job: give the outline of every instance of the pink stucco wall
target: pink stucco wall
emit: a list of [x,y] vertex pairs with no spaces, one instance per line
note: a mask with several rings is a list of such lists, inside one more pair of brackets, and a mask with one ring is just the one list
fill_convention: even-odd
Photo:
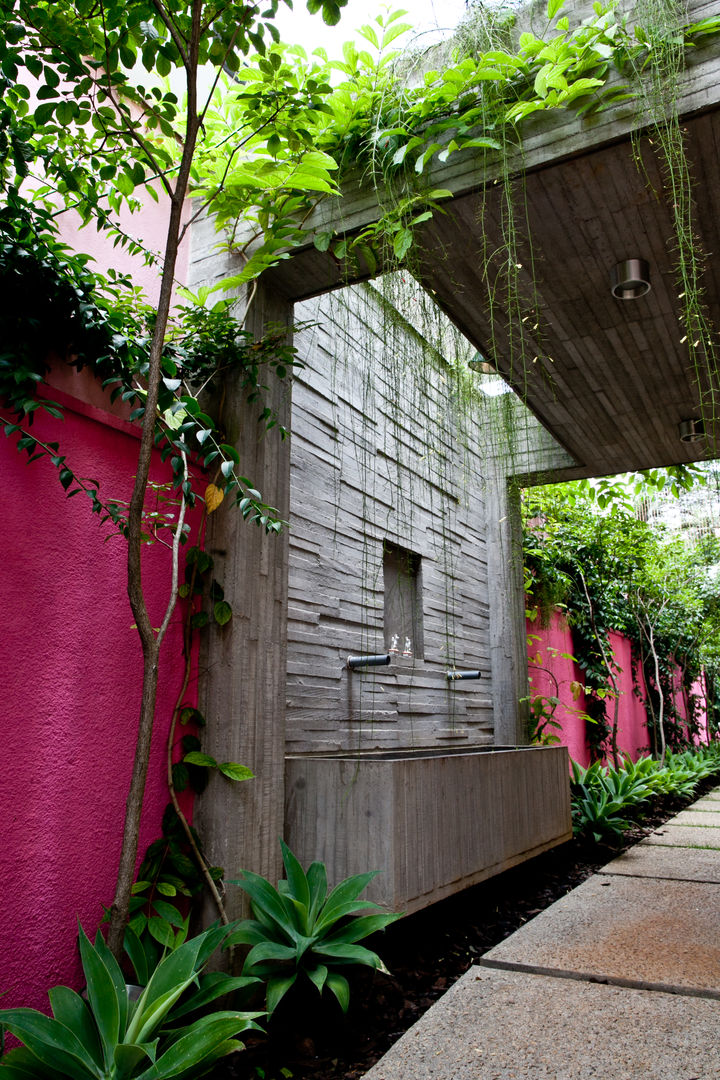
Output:
[[[79,985],[80,971],[76,949],[76,918],[92,936],[102,917],[102,906],[112,899],[140,700],[141,654],[126,593],[126,544],[91,513],[84,494],[67,500],[49,460],[28,464],[9,439],[0,439],[4,597],[3,612],[3,778],[0,801],[3,841],[0,853],[0,985],[3,1006],[45,1006],[47,987],[58,982]],[[32,429],[40,439],[62,439],[62,449],[78,474],[97,478],[106,497],[129,497],[139,440],[129,425],[80,402],[63,423],[39,414]],[[177,611],[161,660],[157,729],[150,768],[140,850],[158,835],[161,814],[168,799],[164,771],[165,735],[182,674],[180,619]],[[144,551],[144,577],[156,625],[168,595],[170,564],[167,549],[155,544]],[[154,470],[155,480],[167,478],[159,463]]]
[[[568,746],[570,758],[587,767],[590,759],[587,737],[589,722],[578,714],[586,711],[585,695],[573,696],[572,683],[584,683],[583,672],[572,658],[572,638],[564,616],[556,611],[547,628],[538,627],[536,623],[527,621],[530,695],[558,696],[561,700],[554,717],[562,724],[562,731],[547,729],[550,733],[558,736],[562,744]],[[618,745],[621,752],[635,759],[649,751],[649,740],[644,706],[634,691],[631,646],[629,639],[611,631],[610,644],[615,660],[620,691],[618,721]],[[607,713],[610,718],[613,714],[614,702],[608,701]],[[678,693],[676,699],[677,706],[683,711],[682,694]],[[543,669],[549,669],[559,684],[559,694],[548,671]]]
[[[112,268],[132,275],[133,284],[141,289],[151,303],[156,301],[159,294],[160,270],[161,263],[151,264],[140,254],[132,255],[125,249],[113,246],[106,233],[98,232],[91,224],[80,230],[80,219],[72,212],[66,212],[58,217],[57,221],[62,239],[76,250],[93,257],[93,270],[105,273]],[[129,236],[141,243],[146,250],[156,255],[162,255],[165,249],[167,222],[167,214],[158,208],[158,204],[147,198],[145,207],[132,214],[124,204],[117,216],[118,226]],[[187,233],[179,248],[175,274],[176,281],[186,282],[189,258],[190,237]],[[190,215],[191,204],[187,199],[183,218],[185,222]],[[167,205],[160,185],[156,185],[162,207]]]

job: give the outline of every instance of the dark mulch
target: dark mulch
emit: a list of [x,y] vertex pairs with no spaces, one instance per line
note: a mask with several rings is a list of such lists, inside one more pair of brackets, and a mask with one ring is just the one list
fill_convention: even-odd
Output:
[[310,984],[294,1001],[281,1002],[267,1036],[246,1037],[246,1049],[223,1060],[211,1075],[216,1080],[358,1080],[417,1019],[483,954],[525,923],[705,792],[717,786],[717,778],[707,781],[690,800],[667,799],[644,814],[617,846],[587,845],[574,840],[431,907],[403,919],[370,941],[391,971],[391,977],[361,969],[352,976],[351,1006],[345,1018],[324,995],[322,1004]]

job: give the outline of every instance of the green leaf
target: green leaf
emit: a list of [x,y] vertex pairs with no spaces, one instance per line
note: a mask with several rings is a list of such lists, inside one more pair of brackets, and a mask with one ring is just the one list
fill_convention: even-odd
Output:
[[243,1013],[217,1012],[199,1020],[185,1029],[183,1035],[158,1057],[154,1065],[137,1076],[136,1080],[156,1080],[183,1074],[206,1060],[211,1060],[215,1052],[235,1035],[243,1031],[258,1028],[253,1019],[263,1014],[257,1013]]
[[413,236],[411,230],[402,227],[395,235],[393,239],[393,249],[395,254],[398,259],[404,258],[413,243]]
[[350,988],[347,979],[338,973],[330,972],[327,977],[326,984],[327,988],[334,994],[343,1012],[347,1012],[349,1006],[350,994]]
[[253,779],[255,774],[248,767],[236,762],[225,762],[218,763],[217,767],[222,774],[235,781],[243,781]]
[[328,968],[324,965],[317,965],[319,966],[307,970],[308,977],[321,995],[328,976]]
[[150,916],[147,925],[147,929],[150,934],[157,942],[165,947],[171,948],[174,943],[174,934],[172,928],[165,919],[159,916]]
[[206,754],[196,751],[192,751],[184,755],[183,760],[186,764],[190,764],[195,765],[212,768],[218,768],[218,763],[215,758]]
[[111,1061],[115,1046],[120,1039],[121,1013],[127,1009],[127,1002],[123,984],[123,1001],[119,1000],[115,980],[104,960],[92,945],[81,927],[79,927],[79,940],[81,959],[86,981],[88,998],[98,1029],[104,1050],[106,1064]]
[[554,18],[557,13],[561,10],[564,5],[564,0],[549,0],[547,10],[547,18],[550,20]]
[[139,936],[130,924],[125,928],[124,941],[124,948],[134,969],[137,980],[140,985],[145,985],[149,978],[149,972],[146,954]]
[[49,1018],[34,1009],[16,1009],[0,1010],[0,1022],[14,1035],[46,1066],[53,1070],[62,1070],[62,1074],[76,1080],[89,1080],[99,1075],[93,1060],[76,1035],[57,1020]]
[[89,1009],[85,1001],[76,992],[65,986],[56,986],[49,990],[48,995],[54,1018],[78,1036],[90,1056],[101,1070],[103,1064],[103,1054],[96,1027]]
[[156,897],[152,902],[152,906],[159,915],[173,926],[177,928],[182,927],[183,923],[183,919],[176,907],[171,904]]
[[297,980],[297,972],[290,975],[270,978],[267,985],[266,1000],[266,1008],[268,1016],[272,1015],[280,1001]]
[[222,972],[214,972],[201,976],[198,989],[180,1005],[174,1008],[172,1014],[173,1020],[192,1012],[200,1008],[204,1008],[211,1002],[232,992],[247,990],[258,985],[259,980],[253,977],[243,976],[232,976]]
[[332,231],[326,231],[324,232],[316,233],[313,239],[313,244],[318,251],[324,252],[328,250],[334,234]]
[[232,607],[226,600],[220,600],[215,603],[213,610],[214,619],[218,625],[223,626],[227,624],[232,619]]
[[[299,862],[285,842],[281,839],[281,845],[282,857],[289,889],[289,894],[299,901],[305,908],[309,909],[311,897],[310,889],[306,875]],[[305,926],[305,933],[309,933],[309,927]]]

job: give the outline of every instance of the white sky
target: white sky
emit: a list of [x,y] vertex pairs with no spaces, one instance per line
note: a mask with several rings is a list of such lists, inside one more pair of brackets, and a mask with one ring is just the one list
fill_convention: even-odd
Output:
[[[378,14],[403,10],[407,12],[400,21],[412,24],[416,33],[423,34],[417,42],[424,47],[455,29],[466,9],[465,0],[410,0],[383,5],[379,0],[350,0],[342,10],[341,22],[335,27],[328,27],[323,23],[321,14],[311,15],[306,11],[305,0],[293,0],[294,8],[291,12],[282,4],[276,20],[282,40],[290,44],[301,44],[309,54],[314,48],[321,46],[326,49],[331,59],[340,56],[342,43],[356,38],[355,29],[366,23],[373,23]],[[402,38],[393,44],[393,48],[405,44]]]

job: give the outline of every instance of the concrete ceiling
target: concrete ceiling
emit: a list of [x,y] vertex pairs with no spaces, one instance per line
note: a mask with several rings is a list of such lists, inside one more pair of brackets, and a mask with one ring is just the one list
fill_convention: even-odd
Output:
[[[578,463],[574,475],[600,475],[720,456],[720,448],[710,436],[692,444],[680,441],[678,426],[683,419],[700,416],[700,386],[679,317],[672,215],[654,148],[647,134],[640,139],[641,170],[630,137],[638,122],[632,107],[619,117],[606,112],[589,124],[567,113],[531,126],[523,147],[524,175],[514,184],[518,243],[518,281],[523,303],[510,331],[500,302],[489,319],[488,286],[494,286],[493,271],[487,276],[488,254],[501,246],[502,185],[468,155],[459,155],[431,178],[434,186],[449,187],[456,195],[425,229],[420,241],[421,258],[411,269],[480,352],[508,379],[537,418]],[[678,94],[694,186],[696,247],[705,254],[703,284],[710,321],[720,328],[720,48],[715,42],[694,54]],[[278,290],[297,300],[370,275],[359,269],[348,279],[347,269],[310,246],[271,272]],[[338,206],[321,208],[315,227],[353,231],[378,215],[376,197],[359,183]],[[611,296],[610,273],[618,261],[640,257],[650,264],[651,291],[641,299],[623,302]]]
[[[491,261],[490,275],[482,280],[487,251],[506,251],[501,241],[502,195],[498,184],[482,196],[468,195],[454,200],[451,215],[436,220],[425,238],[426,255],[419,276],[450,316],[506,378],[548,430],[589,473],[604,474],[717,456],[708,439],[690,444],[679,441],[679,422],[700,415],[698,378],[680,317],[673,224],[653,147],[642,141],[642,173],[627,141],[536,170],[516,185],[520,306],[510,326],[502,311],[503,275],[497,275],[498,259]],[[696,228],[698,249],[707,253],[703,283],[711,323],[720,328],[720,111],[698,117],[686,124],[688,149],[696,184]],[[611,293],[611,271],[618,262],[637,257],[649,262],[651,291],[637,300],[617,300]],[[494,318],[487,301],[488,287],[497,287]]]

